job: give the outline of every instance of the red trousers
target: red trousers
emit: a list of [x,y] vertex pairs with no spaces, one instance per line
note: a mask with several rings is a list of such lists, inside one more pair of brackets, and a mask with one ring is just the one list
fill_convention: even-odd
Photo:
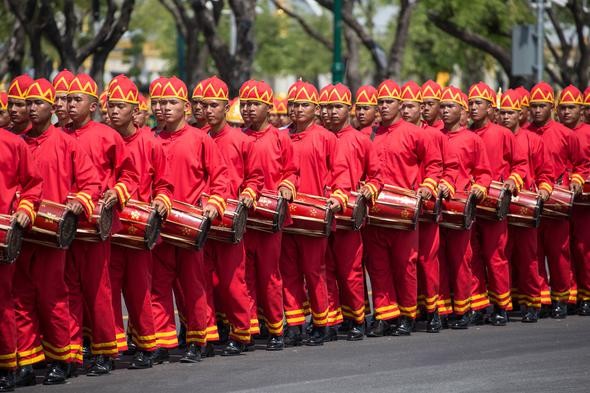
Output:
[[214,270],[209,273],[216,274],[215,287],[210,285],[211,281],[207,284],[207,302],[209,310],[208,326],[215,325],[215,308],[220,310],[231,326],[230,339],[244,343],[249,343],[251,338],[250,329],[250,311],[252,307],[251,300],[246,284],[245,274],[246,258],[245,246],[243,241],[237,244],[229,244],[213,240],[209,240],[205,247],[205,255],[206,265]]
[[153,250],[152,300],[153,314],[155,326],[157,345],[166,348],[174,348],[178,345],[176,331],[174,312],[173,285],[177,279],[182,293],[187,332],[187,343],[196,343],[201,346],[205,345],[208,339],[217,340],[218,336],[216,327],[207,328],[207,301],[204,280],[206,270],[204,266],[203,253],[195,250],[179,248],[163,242]]
[[[113,356],[117,354],[116,332],[112,304],[112,294],[109,273],[109,264],[111,249],[110,240],[98,243],[75,240],[68,251],[65,274],[65,279],[68,289],[70,316],[70,325],[72,361],[82,363],[82,335],[83,324],[88,325],[90,329],[91,339],[91,350],[94,355],[102,355]],[[83,320],[85,315],[87,320]]]
[[480,219],[474,225],[472,236],[473,259],[471,264],[474,281],[471,303],[471,308],[475,310],[486,308],[490,302],[503,309],[511,309],[510,282],[510,269],[506,254],[506,246],[508,238],[508,220],[498,221]]
[[471,230],[457,230],[445,228],[441,228],[440,233],[439,264],[440,270],[440,293],[438,307],[440,315],[447,315],[453,313],[460,316],[471,310],[471,297],[473,278],[471,267],[471,261],[473,255],[471,245]]
[[[328,300],[326,278],[325,258],[327,246],[327,238],[318,238],[292,234],[283,234],[280,263],[280,269],[283,280],[284,306],[287,324],[291,326],[302,325],[305,321],[306,310],[311,302],[312,319],[314,326],[326,326],[328,321]],[[307,300],[309,294],[309,304]]]
[[0,264],[0,369],[5,369],[14,370],[17,365],[17,332],[13,299],[13,278],[16,268],[15,264],[8,265],[4,264]]
[[284,307],[283,300],[283,281],[280,270],[279,264],[281,252],[282,232],[270,234],[250,229],[245,235],[244,241],[246,250],[246,281],[249,294],[252,300],[250,312],[251,334],[261,333],[258,327],[258,310],[262,316],[270,334],[278,336],[283,334]]
[[590,207],[574,206],[574,210],[572,218],[572,251],[573,263],[577,287],[577,295],[579,301],[590,301],[590,230],[589,226],[590,222]]
[[[547,292],[551,287],[551,300],[558,301],[567,302],[569,298],[570,290],[573,281],[571,260],[570,241],[570,224],[569,220],[549,219],[543,218],[538,233],[538,256],[542,287],[542,291]],[[544,259],[547,258],[547,264],[549,268],[549,274],[547,274]]]
[[68,292],[64,278],[66,262],[66,251],[42,246],[25,243],[16,266],[13,291],[16,317],[17,331],[18,363],[20,367],[43,361],[46,357],[51,361],[70,362],[70,318],[68,300]]
[[122,313],[121,294],[123,294],[129,315],[129,324],[133,341],[141,351],[153,351],[156,347],[156,341],[154,321],[152,312],[151,295],[152,273],[152,251],[134,249],[113,245],[111,252],[110,275],[112,290],[112,296],[115,319],[117,343],[119,352],[127,350],[127,342]]
[[541,279],[539,273],[539,261],[537,257],[538,243],[538,232],[537,228],[528,228],[513,226],[509,226],[509,234],[506,253],[512,267],[512,285],[516,290],[516,296],[519,304],[529,307],[541,308]]
[[437,309],[438,299],[440,288],[439,256],[440,238],[440,232],[438,224],[430,222],[421,222],[419,225],[419,245],[417,269],[418,283],[418,305],[426,310],[427,313],[434,313]]
[[326,273],[329,305],[328,326],[333,326],[343,322],[343,317],[353,321],[357,324],[361,324],[365,321],[364,276],[362,261],[363,253],[363,243],[360,231],[338,230],[329,237],[328,244],[328,251],[326,255]]
[[417,273],[418,243],[419,239],[418,230],[410,231],[374,227],[368,226],[364,233],[365,238],[364,245],[367,251],[366,267],[370,277],[375,319],[387,320],[397,318],[400,314],[414,319],[417,312]]

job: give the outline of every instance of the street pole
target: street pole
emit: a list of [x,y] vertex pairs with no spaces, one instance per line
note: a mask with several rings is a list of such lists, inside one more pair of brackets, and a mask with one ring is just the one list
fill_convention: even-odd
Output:
[[343,82],[344,76],[344,65],[342,59],[342,0],[334,0],[333,13],[334,17],[333,26],[333,53],[332,76],[333,83]]
[[538,83],[543,79],[544,61],[544,18],[545,0],[537,0],[537,27],[536,25],[537,33],[537,47],[536,70],[536,77]]

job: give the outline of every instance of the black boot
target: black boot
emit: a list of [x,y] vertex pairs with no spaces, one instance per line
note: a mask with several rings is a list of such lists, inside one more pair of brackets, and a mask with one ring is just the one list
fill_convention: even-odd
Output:
[[90,339],[88,337],[84,337],[83,340],[82,354],[84,360],[89,360],[92,358],[91,345]]
[[494,307],[494,311],[492,313],[490,317],[490,324],[493,326],[504,326],[507,324],[508,318],[506,311],[495,305]]
[[66,377],[67,379],[72,378],[76,378],[78,375],[78,371],[79,367],[77,363],[73,362],[67,364],[66,373]]
[[180,360],[181,363],[196,363],[201,361],[201,348],[194,343],[192,343],[188,346],[187,350],[184,355]]
[[16,386],[20,387],[36,385],[36,377],[32,366],[28,365],[20,368],[16,374]]
[[149,352],[139,350],[135,354],[131,362],[128,367],[130,369],[143,369],[152,368],[153,362],[152,358],[152,354]]
[[451,329],[468,329],[471,319],[469,313],[466,313],[462,315],[451,321],[449,321],[449,325]]
[[155,364],[162,364],[165,362],[169,361],[170,357],[168,349],[166,348],[158,347],[151,355],[152,363]]
[[565,319],[567,316],[567,304],[564,302],[558,301],[554,303],[551,313],[551,318],[558,319]]
[[321,346],[327,338],[327,328],[324,326],[318,327],[320,326],[314,326],[312,330],[311,334],[303,343],[308,346]]
[[550,305],[544,304],[541,307],[539,314],[539,318],[542,319],[547,318],[551,316],[551,311],[552,307]]
[[484,325],[485,321],[485,315],[483,311],[479,310],[475,311],[471,312],[470,320],[470,324],[473,325],[479,326],[480,325]]
[[46,375],[43,381],[43,385],[51,385],[64,384],[66,381],[68,370],[68,364],[63,362],[56,362],[49,365]]
[[348,319],[344,319],[344,320],[339,329],[339,331],[343,333],[347,333],[355,327],[356,327],[353,320]]
[[245,350],[245,346],[244,344],[234,340],[229,340],[221,355],[224,356],[235,356],[239,355]]
[[288,326],[287,331],[284,338],[284,345],[285,347],[294,346],[298,346],[302,345],[302,339],[301,326]]
[[266,348],[267,351],[279,351],[284,349],[285,345],[284,341],[283,336],[277,336],[271,335],[268,340]]
[[15,382],[15,376],[14,372],[10,370],[0,369],[0,392],[9,392],[14,391],[16,385]]
[[397,336],[410,336],[413,328],[413,322],[414,322],[413,318],[412,318],[405,316],[401,316],[399,319],[399,323],[397,327],[392,334],[392,335]]
[[89,376],[99,376],[109,374],[113,367],[113,361],[110,357],[106,357],[102,355],[98,355],[93,357],[91,365],[86,375]]
[[367,337],[382,337],[390,334],[391,332],[391,324],[387,321],[384,320],[374,319],[369,330],[367,334]]
[[441,328],[442,330],[449,329],[449,320],[448,315],[442,315],[444,316],[440,316],[441,326]]
[[364,339],[364,323],[360,323],[362,324],[353,324],[351,328],[351,329],[348,330],[347,337],[347,341],[359,341]]
[[590,301],[581,301],[578,310],[578,315],[583,316],[590,316]]
[[431,333],[439,333],[442,327],[442,325],[441,320],[439,316],[438,311],[436,311],[432,313],[428,313],[427,317],[426,332]]
[[127,334],[127,345],[128,349],[122,353],[125,355],[135,355],[135,354],[137,351],[137,347],[135,343],[133,342],[132,337],[130,334]]
[[215,356],[215,348],[213,343],[208,341],[203,352],[202,353],[202,358],[211,358]]
[[521,322],[526,323],[536,323],[538,320],[538,311],[537,309],[532,307],[528,307],[525,313],[522,318]]
[[179,349],[183,349],[187,347],[186,334],[186,325],[182,323],[181,322],[178,334],[178,347]]
[[568,301],[567,306],[567,315],[577,315],[578,313],[578,306],[577,302],[575,303],[569,303]]
[[270,334],[267,326],[264,320],[259,320],[260,332],[258,336],[258,337],[263,338],[269,338],[270,336]]
[[330,326],[332,327],[327,327],[326,337],[324,341],[327,342],[337,341],[338,339],[338,328],[336,327],[334,327]]
[[230,326],[225,324],[221,321],[217,323],[217,324],[219,336],[219,344],[224,345],[222,344],[227,344],[230,340],[229,336],[230,334]]

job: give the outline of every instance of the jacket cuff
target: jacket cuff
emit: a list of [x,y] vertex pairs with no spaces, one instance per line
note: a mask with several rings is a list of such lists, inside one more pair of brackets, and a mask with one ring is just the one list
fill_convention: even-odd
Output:
[[420,185],[420,187],[425,187],[429,189],[433,195],[436,195],[437,183],[434,179],[428,177],[424,179],[424,180]]
[[338,200],[341,206],[342,210],[345,210],[348,205],[348,195],[341,190],[340,189],[336,189],[335,191],[331,193],[330,198],[334,198]]
[[36,218],[36,212],[35,207],[32,202],[29,201],[25,199],[22,199],[19,203],[19,204],[16,210],[18,211],[19,210],[23,212],[28,215],[31,222],[31,226],[32,226]]
[[130,193],[128,191],[127,187],[124,183],[120,182],[113,187],[118,196],[119,201],[121,209],[125,207],[128,201],[131,197]]
[[91,196],[87,193],[81,191],[76,194],[74,199],[81,203],[84,208],[87,219],[91,217],[95,208],[95,205],[93,201]]
[[214,205],[218,213],[219,217],[222,217],[224,213],[226,208],[226,204],[225,200],[221,197],[217,195],[211,195],[208,199],[207,203]]
[[473,190],[474,188],[482,191],[484,195],[483,199],[485,199],[487,196],[487,188],[476,183],[474,183],[471,188]]
[[547,191],[550,195],[553,191],[553,187],[550,184],[546,182],[543,182],[539,185],[539,189],[543,189]]
[[246,187],[241,193],[241,195],[246,196],[250,198],[255,201],[257,200],[257,193],[250,187]]
[[449,189],[450,197],[453,198],[455,194],[456,190],[454,186],[449,182],[445,179],[441,179],[440,182],[441,183],[443,184]]
[[517,189],[519,192],[524,184],[522,177],[518,174],[519,173],[514,172],[510,174],[511,175],[507,178],[514,181]]
[[296,197],[296,190],[295,186],[292,182],[287,179],[284,179],[279,185],[279,189],[280,187],[284,187],[288,188],[291,192],[294,200]]
[[160,193],[159,195],[158,193],[154,199],[154,200],[158,200],[162,202],[166,207],[167,213],[167,215],[169,215],[172,208],[172,203],[170,199],[167,195]]
[[583,185],[585,181],[583,177],[579,174],[577,173],[573,173],[571,176],[571,181],[574,182],[578,183],[579,185]]

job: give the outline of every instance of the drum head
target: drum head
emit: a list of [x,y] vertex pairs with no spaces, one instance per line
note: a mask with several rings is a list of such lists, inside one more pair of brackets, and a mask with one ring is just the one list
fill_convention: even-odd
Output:
[[237,243],[241,241],[246,230],[247,214],[247,210],[245,206],[242,202],[239,202],[235,210],[234,220],[233,218],[234,243]]
[[195,246],[197,250],[201,249],[204,245],[206,241],[211,225],[211,220],[207,217],[203,217],[203,221],[202,221],[199,233],[195,241]]
[[6,247],[3,255],[0,259],[0,263],[7,264],[11,264],[15,262],[20,253],[23,239],[23,229],[20,225],[13,221],[11,228],[7,234],[6,241]]
[[277,214],[275,217],[273,224],[273,232],[277,232],[279,231],[283,228],[284,222],[286,218],[288,204],[284,197],[279,197],[277,201]]
[[359,195],[356,200],[356,205],[353,211],[352,218],[352,222],[353,230],[360,230],[363,225],[368,212],[367,201],[363,195]]
[[497,217],[497,219],[501,221],[501,220],[505,219],[509,211],[509,207],[511,202],[512,195],[511,194],[507,189],[503,189],[500,194],[498,202]]
[[533,220],[533,226],[534,228],[538,228],[540,226],[541,218],[542,213],[544,205],[544,201],[541,197],[537,197],[537,205],[534,210],[533,215],[534,213]]
[[77,229],[78,221],[78,216],[71,211],[67,210],[62,217],[58,230],[58,242],[59,248],[63,249],[67,249],[71,244],[75,238]]
[[334,220],[334,214],[332,210],[327,208],[326,209],[326,236],[328,236],[331,234],[333,222]]
[[443,197],[442,194],[436,198],[434,206],[434,211],[433,211],[435,218],[435,222],[439,222],[441,218],[442,212]]
[[149,216],[145,231],[144,242],[147,250],[152,250],[156,244],[159,237],[162,223],[162,219],[160,215],[154,210],[152,210]]
[[103,205],[100,211],[100,216],[98,220],[98,229],[99,235],[101,240],[106,240],[110,236],[113,222],[113,207],[107,209]]
[[464,216],[464,227],[466,230],[470,229],[472,225],[475,220],[475,216],[477,203],[477,199],[474,194],[469,194],[465,207]]

